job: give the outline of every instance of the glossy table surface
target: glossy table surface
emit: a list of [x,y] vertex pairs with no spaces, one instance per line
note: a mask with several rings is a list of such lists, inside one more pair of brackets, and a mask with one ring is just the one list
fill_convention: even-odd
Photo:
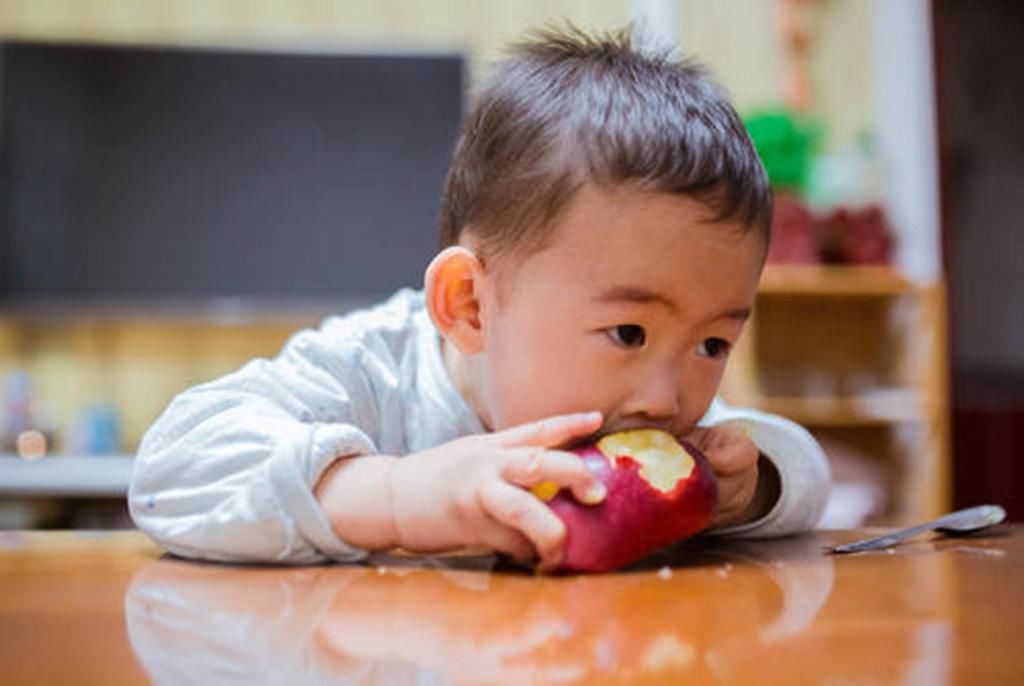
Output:
[[0,533],[0,684],[89,683],[361,683],[386,684],[505,683],[940,684],[1024,684],[1024,527],[1007,525],[973,538],[919,540],[884,551],[832,557],[822,548],[869,532],[821,532],[798,538],[761,542],[690,541],[626,573],[592,576],[544,577],[498,566],[488,557],[411,558],[379,557],[362,566],[244,567],[194,563],[168,558],[139,533]]

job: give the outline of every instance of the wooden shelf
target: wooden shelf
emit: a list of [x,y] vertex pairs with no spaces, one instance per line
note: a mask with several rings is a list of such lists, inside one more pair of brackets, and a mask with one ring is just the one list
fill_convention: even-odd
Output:
[[766,411],[786,417],[798,423],[811,427],[870,427],[924,421],[923,411],[917,395],[912,389],[888,389],[884,391],[848,396],[762,396],[751,401],[758,407]]
[[888,266],[835,266],[769,265],[765,268],[759,287],[759,295],[801,295],[824,296],[895,296],[908,292],[913,285],[895,269]]
[[885,493],[878,520],[892,525],[931,518],[948,510],[950,502],[945,291],[942,283],[911,281],[891,267],[792,266],[769,265],[763,274],[755,314],[734,352],[722,386],[722,396],[734,404],[752,406],[790,419],[804,426],[823,443],[836,471],[849,483],[878,478]]

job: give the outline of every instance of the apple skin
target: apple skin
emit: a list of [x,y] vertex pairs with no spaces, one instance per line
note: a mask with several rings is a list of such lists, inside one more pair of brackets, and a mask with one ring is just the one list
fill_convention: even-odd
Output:
[[[641,473],[641,463],[619,449],[614,456],[607,455],[594,443],[572,449],[607,488],[606,499],[597,505],[582,505],[564,488],[549,499],[543,498],[566,526],[567,534],[562,562],[556,572],[605,572],[623,567],[663,547],[693,535],[710,525],[717,505],[717,481],[705,456],[695,447],[685,442],[676,443],[670,436],[673,445],[679,445],[693,461],[692,470],[667,491],[656,488]],[[635,432],[623,432],[620,436]]]

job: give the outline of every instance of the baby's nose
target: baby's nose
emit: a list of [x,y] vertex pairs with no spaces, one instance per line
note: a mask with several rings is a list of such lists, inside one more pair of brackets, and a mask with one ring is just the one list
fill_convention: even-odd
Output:
[[635,387],[624,409],[627,414],[645,416],[657,421],[673,419],[679,415],[681,409],[680,390],[679,385],[672,375],[664,373],[653,373],[646,380]]

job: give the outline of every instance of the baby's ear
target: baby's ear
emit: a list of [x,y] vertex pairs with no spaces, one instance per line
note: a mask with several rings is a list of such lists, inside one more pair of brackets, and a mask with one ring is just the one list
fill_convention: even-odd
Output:
[[464,354],[469,355],[480,352],[483,347],[483,337],[480,317],[480,291],[484,272],[482,263],[476,254],[464,247],[452,246],[441,251],[432,261],[426,270],[424,293],[427,308],[432,319],[442,336]]

